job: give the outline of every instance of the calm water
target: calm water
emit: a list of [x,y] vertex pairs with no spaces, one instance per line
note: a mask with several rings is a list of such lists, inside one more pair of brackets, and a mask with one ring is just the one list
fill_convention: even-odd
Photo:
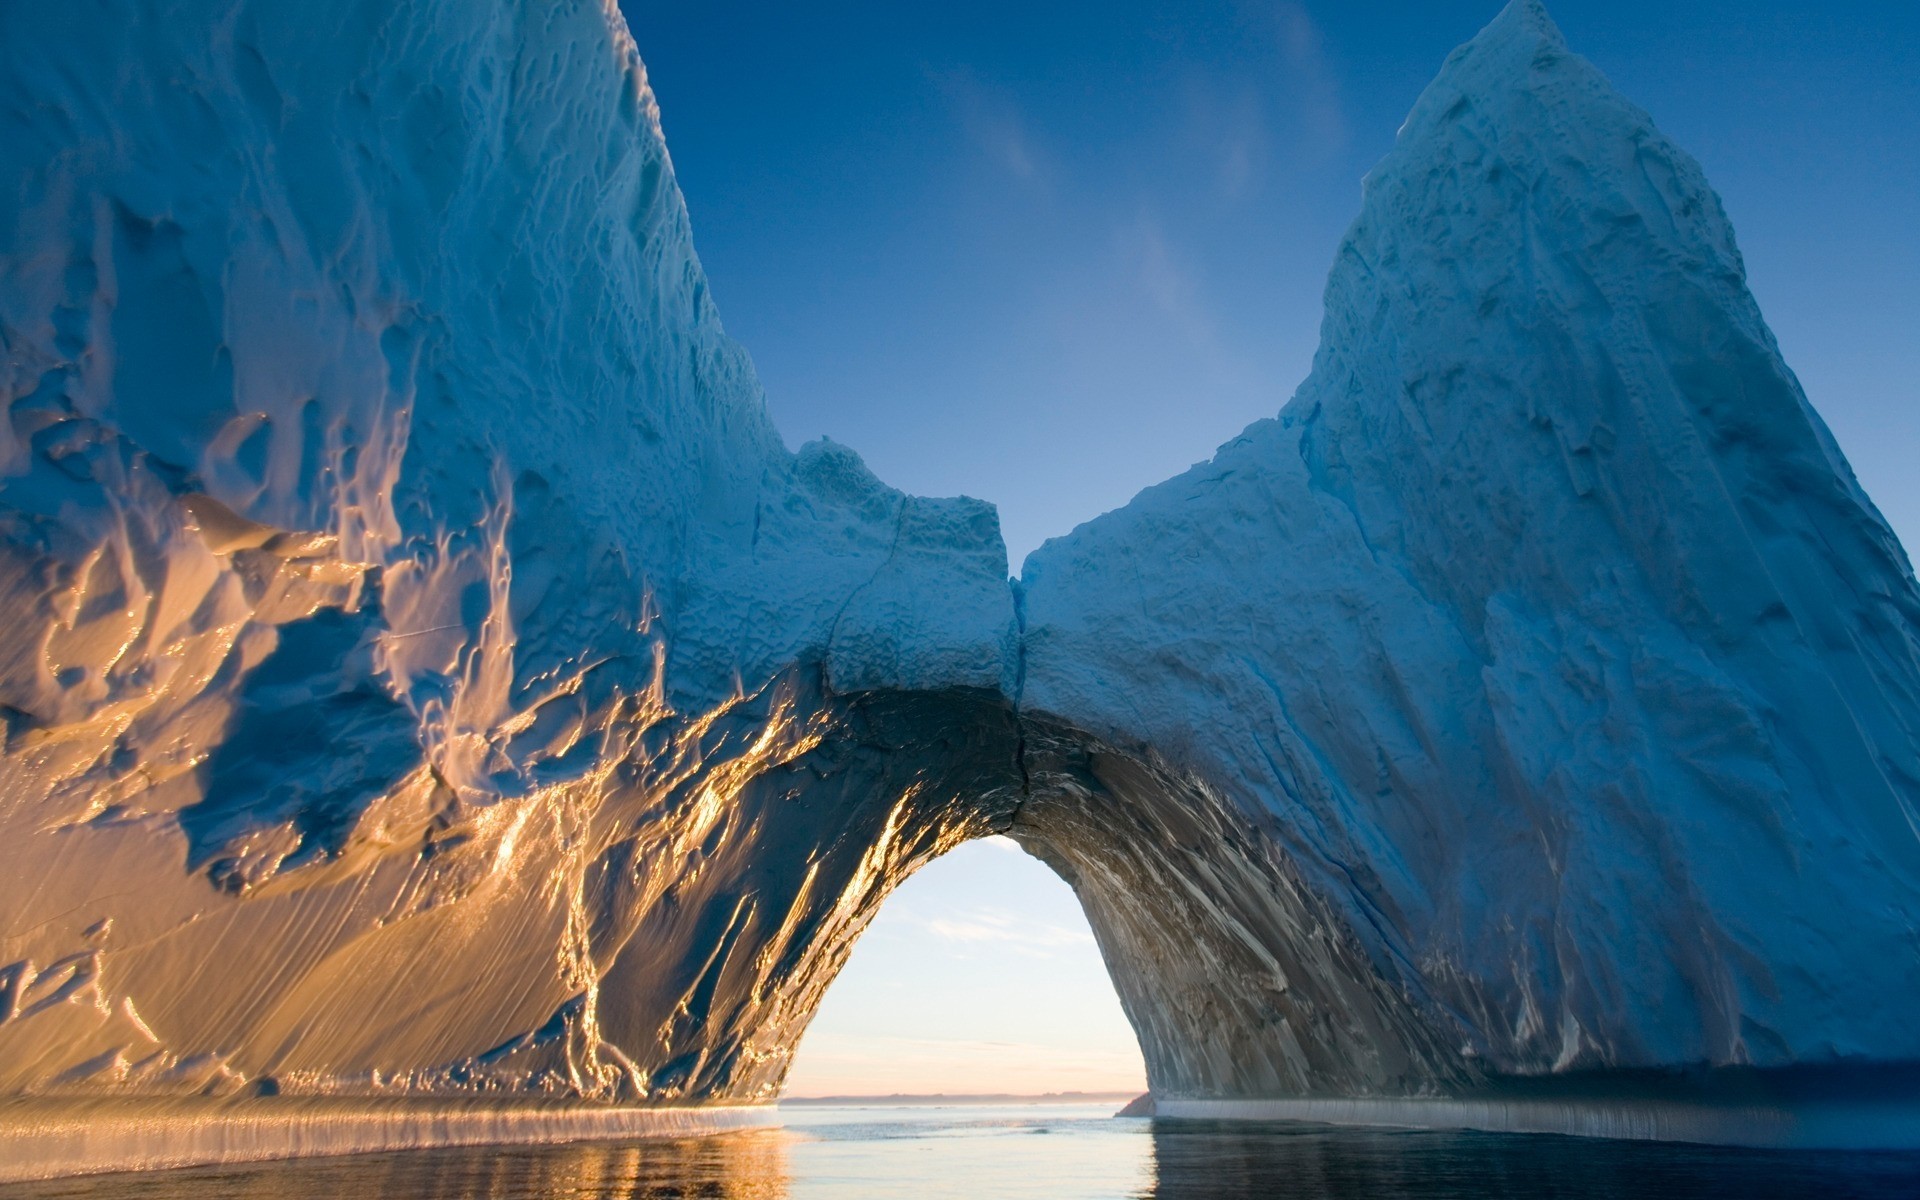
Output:
[[470,1197],[510,1200],[701,1197],[716,1200],[877,1200],[882,1197],[1045,1199],[1169,1197],[1218,1200],[1282,1197],[1608,1198],[1654,1200],[1670,1197],[1920,1197],[1920,1156],[1751,1152],[1544,1137],[1339,1130],[1111,1119],[1107,1107],[1044,1107],[818,1108],[785,1110],[787,1127],[699,1140],[536,1148],[444,1150],[130,1175],[0,1187],[0,1196],[113,1200],[453,1200]]

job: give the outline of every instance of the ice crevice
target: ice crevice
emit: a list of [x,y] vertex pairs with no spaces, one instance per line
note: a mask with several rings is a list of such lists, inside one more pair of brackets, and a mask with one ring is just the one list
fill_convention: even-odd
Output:
[[1565,44],[1539,4],[1517,0],[1441,68],[1378,168],[1329,273],[1321,349],[1295,397],[1190,471],[1039,548],[1012,578],[991,504],[902,495],[831,441],[788,451],[705,286],[643,68],[614,5],[564,0],[529,18],[522,0],[346,0],[324,40],[285,4],[97,0],[0,9],[0,613],[0,1125],[38,1132],[39,1165],[216,1153],[195,1129],[220,1114],[234,1147],[395,1145],[395,1140],[634,1132],[639,1112],[728,1111],[772,1098],[821,995],[894,885],[965,839],[1004,832],[1061,873],[1084,904],[1164,1113],[1458,1124],[1803,1144],[1913,1141],[1920,1019],[1886,998],[1920,991],[1920,596],[1909,561],[1782,360],[1747,287],[1730,225],[1696,164]]

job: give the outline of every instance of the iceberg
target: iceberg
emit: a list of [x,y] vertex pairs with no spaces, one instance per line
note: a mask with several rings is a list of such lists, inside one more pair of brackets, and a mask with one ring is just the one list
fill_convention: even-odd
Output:
[[1535,0],[1517,0],[1445,64],[1376,170],[1330,275],[1320,354],[1296,397],[1198,467],[1036,551],[1013,581],[990,504],[903,495],[830,441],[787,451],[706,287],[640,58],[611,2],[348,0],[320,17],[282,4],[101,0],[0,9],[0,391],[0,899],[0,1176],[450,1140],[628,1136],[770,1101],[821,994],[894,884],[964,839],[1005,832],[1055,868],[1082,899],[1146,1057],[1156,1112],[1503,1128],[1779,1144],[1913,1144],[1920,1024],[1897,998],[1920,985],[1920,595],[1908,560],[1788,370],[1747,289],[1730,225],[1697,166],[1568,47]]
[[[1697,166],[1566,46],[1539,5],[1520,1],[1448,60],[1367,182],[1363,210],[1337,252],[1314,370],[1277,419],[1253,425],[1206,463],[1038,550],[1024,567],[1024,709],[1061,714],[1114,745],[1152,749],[1182,776],[1210,781],[1267,831],[1294,873],[1360,951],[1361,977],[1388,979],[1454,1065],[1518,1075],[1687,1064],[1758,1066],[1920,1058],[1920,1026],[1888,998],[1919,984],[1915,913],[1920,789],[1920,608],[1908,559],[1801,392],[1747,290],[1730,225]],[[1295,981],[1278,1010],[1318,1046],[1350,1002],[1307,999]],[[1240,1081],[1211,1077],[1194,1085],[1233,1092]]]

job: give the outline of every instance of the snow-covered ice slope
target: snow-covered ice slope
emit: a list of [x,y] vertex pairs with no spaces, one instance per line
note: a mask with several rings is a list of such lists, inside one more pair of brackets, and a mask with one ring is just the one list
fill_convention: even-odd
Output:
[[1576,55],[1533,0],[1519,0],[1449,59],[1374,172],[1328,282],[1322,344],[1311,375],[1277,420],[1256,423],[1206,463],[1038,550],[1025,564],[1025,707],[1060,714],[1125,746],[1147,746],[1265,814],[1315,891],[1329,898],[1374,962],[1470,1059],[1502,1073],[1694,1063],[1769,1064],[1920,1058],[1920,1021],[1900,998],[1920,990],[1920,601],[1908,561],[1788,371],[1747,289],[1729,223],[1698,167]]
[[407,1103],[688,1103],[767,1099],[825,987],[890,888],[932,854],[1004,829],[1066,875],[1086,904],[1162,1098],[1478,1097],[1517,1078],[1649,1067],[1894,1067],[1920,1058],[1920,1022],[1902,1002],[1920,980],[1920,604],[1907,561],[1800,393],[1747,293],[1727,222],[1697,170],[1521,0],[1449,61],[1378,170],[1333,272],[1322,353],[1296,400],[1200,467],[1036,552],[1013,589],[990,505],[901,495],[836,444],[782,447],[745,358],[718,327],[640,64],[615,7],[592,0],[82,0],[0,7],[0,1092],[0,1133],[58,1125],[35,1104],[139,1097],[132,1133],[161,1097],[212,1092],[269,1130],[324,1112],[331,1128],[438,1128]]

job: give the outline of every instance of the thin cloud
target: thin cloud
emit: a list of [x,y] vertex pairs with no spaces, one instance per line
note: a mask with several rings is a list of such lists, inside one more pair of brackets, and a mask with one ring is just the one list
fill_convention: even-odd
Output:
[[1267,109],[1272,108],[1270,71],[1262,71],[1251,78],[1195,74],[1183,81],[1181,110],[1185,121],[1176,138],[1198,156],[1202,170],[1210,168],[1218,197],[1230,203],[1250,199],[1268,173],[1273,141]]
[[1094,942],[1089,932],[1047,923],[1037,923],[1021,915],[997,909],[977,908],[954,915],[914,919],[927,932],[946,941],[969,945],[1001,945],[1025,952],[1044,952],[1075,945],[1090,945]]
[[[1318,159],[1344,150],[1351,143],[1350,122],[1341,94],[1339,75],[1329,54],[1324,33],[1305,5],[1295,0],[1243,0],[1237,5],[1238,23],[1252,46],[1265,48],[1256,51],[1250,82],[1260,95],[1260,107],[1272,114],[1274,130],[1291,130],[1295,153]],[[1221,114],[1241,132],[1265,136],[1265,130],[1248,126],[1242,113]],[[1230,186],[1235,176],[1233,138],[1228,138],[1223,180]]]
[[1120,231],[1122,242],[1134,257],[1139,288],[1168,325],[1210,366],[1230,369],[1236,357],[1230,352],[1195,272],[1182,257],[1168,237],[1161,221],[1144,211]]
[[1049,174],[1049,160],[1035,140],[1017,103],[1003,90],[982,82],[966,67],[944,71],[927,70],[927,76],[946,99],[966,139],[983,158],[1014,179],[1029,183],[1042,183]]
[[1323,154],[1337,152],[1347,146],[1351,131],[1335,73],[1327,53],[1324,35],[1305,7],[1294,0],[1282,0],[1271,7],[1269,17],[1287,82],[1285,98],[1296,119],[1307,150]]
[[1249,137],[1233,137],[1225,140],[1221,149],[1218,178],[1220,192],[1226,199],[1237,200],[1248,194],[1254,175],[1256,143]]

